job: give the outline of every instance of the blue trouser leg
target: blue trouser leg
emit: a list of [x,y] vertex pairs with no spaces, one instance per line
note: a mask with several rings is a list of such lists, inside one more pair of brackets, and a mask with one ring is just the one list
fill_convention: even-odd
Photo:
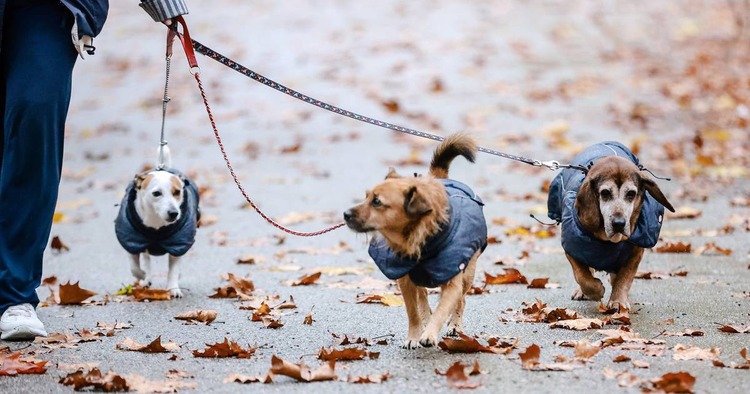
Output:
[[72,16],[57,0],[9,7],[5,10],[2,27],[2,46],[0,50],[0,110],[3,116],[0,126],[0,247],[0,314],[9,306],[27,302],[35,305],[39,302],[36,291],[41,282],[43,253],[48,241],[58,193],[63,156],[64,127],[70,99],[72,71],[77,55],[71,41]]

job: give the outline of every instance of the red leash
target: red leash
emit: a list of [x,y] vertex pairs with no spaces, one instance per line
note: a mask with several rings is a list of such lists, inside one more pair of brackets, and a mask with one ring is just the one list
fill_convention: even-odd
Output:
[[[339,228],[345,225],[345,223],[339,223],[329,227],[313,232],[301,232],[290,229],[282,225],[266,215],[255,203],[249,196],[244,189],[233,168],[227,154],[218,130],[204,90],[200,76],[200,71],[193,47],[188,28],[184,19],[181,15],[173,19],[176,23],[168,29],[167,42],[167,59],[171,58],[172,50],[172,43],[176,35],[180,40],[189,64],[191,73],[194,77],[196,81],[206,109],[207,114],[213,130],[215,138],[219,147],[227,167],[233,179],[239,190],[246,200],[258,214],[270,224],[279,229],[291,235],[309,237],[324,234]],[[177,32],[177,24],[182,25],[182,33]]]

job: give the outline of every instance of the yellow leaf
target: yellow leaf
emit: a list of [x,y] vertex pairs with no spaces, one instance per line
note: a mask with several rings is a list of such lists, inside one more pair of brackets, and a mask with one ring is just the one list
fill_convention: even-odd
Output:
[[383,305],[390,306],[403,306],[404,304],[402,297],[397,295],[388,293],[389,294],[383,294],[382,297],[381,301]]
[[55,212],[53,216],[53,223],[60,223],[65,219],[65,215],[61,212]]

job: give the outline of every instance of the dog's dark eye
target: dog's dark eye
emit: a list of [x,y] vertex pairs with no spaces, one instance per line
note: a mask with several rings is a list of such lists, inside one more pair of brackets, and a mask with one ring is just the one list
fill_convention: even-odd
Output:
[[178,197],[180,195],[181,191],[179,190],[174,190],[172,194],[174,195],[172,196]]
[[162,195],[161,191],[155,190],[157,191],[152,192],[152,195],[155,197],[160,197]]
[[612,197],[612,192],[608,189],[604,189],[600,191],[600,195],[602,199],[607,200],[611,199]]
[[632,190],[631,190],[627,192],[625,198],[626,196],[626,200],[631,201],[632,201],[635,199],[636,195],[636,191]]
[[372,199],[371,205],[374,207],[378,207],[382,206],[382,203],[380,199],[376,197]]

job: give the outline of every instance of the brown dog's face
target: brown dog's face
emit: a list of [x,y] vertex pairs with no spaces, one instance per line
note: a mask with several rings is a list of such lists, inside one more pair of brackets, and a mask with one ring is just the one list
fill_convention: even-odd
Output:
[[639,216],[646,191],[669,210],[674,211],[672,206],[655,183],[649,178],[643,176],[640,170],[629,160],[620,157],[612,156],[598,160],[590,169],[576,199],[576,207],[582,224],[591,232],[600,238],[615,243],[628,239],[634,230]]
[[437,223],[442,220],[447,208],[447,199],[442,185],[433,179],[418,177],[409,178],[401,177],[391,170],[385,180],[366,192],[365,201],[344,212],[344,219],[349,228],[357,232],[371,232],[376,231],[382,234],[394,249],[410,255],[432,231],[432,227],[440,227]]

